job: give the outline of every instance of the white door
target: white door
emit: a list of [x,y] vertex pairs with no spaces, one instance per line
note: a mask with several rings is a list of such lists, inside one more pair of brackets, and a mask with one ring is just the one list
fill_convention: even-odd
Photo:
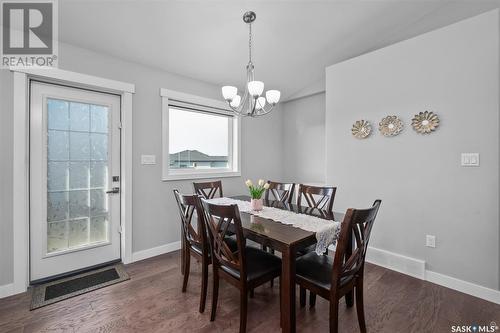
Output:
[[54,276],[120,259],[120,96],[43,83],[32,82],[30,92],[30,280],[32,281]]

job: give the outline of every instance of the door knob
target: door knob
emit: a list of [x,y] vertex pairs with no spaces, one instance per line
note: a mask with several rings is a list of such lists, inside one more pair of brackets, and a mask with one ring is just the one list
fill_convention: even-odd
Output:
[[120,188],[118,187],[114,187],[110,190],[106,191],[107,194],[113,194],[118,193],[120,192]]

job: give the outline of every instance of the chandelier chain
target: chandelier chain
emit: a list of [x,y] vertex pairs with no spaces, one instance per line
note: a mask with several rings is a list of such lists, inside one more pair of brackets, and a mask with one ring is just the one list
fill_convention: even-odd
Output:
[[252,25],[253,24],[249,23],[249,61],[251,64],[252,60]]

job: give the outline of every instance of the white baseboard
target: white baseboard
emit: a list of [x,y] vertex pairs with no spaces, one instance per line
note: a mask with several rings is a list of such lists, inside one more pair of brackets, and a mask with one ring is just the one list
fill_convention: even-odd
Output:
[[452,289],[498,304],[500,304],[500,291],[492,289],[465,281],[449,276],[431,271],[425,269],[425,261],[409,257],[392,252],[376,248],[369,247],[367,254],[366,261],[376,265],[427,281]]
[[425,279],[425,261],[409,257],[392,252],[372,247],[368,247],[366,261],[374,264],[380,266],[402,273],[408,275],[421,279]]
[[489,301],[500,305],[500,291],[492,289],[475,284],[465,281],[454,278],[446,275],[431,271],[427,270],[425,279],[430,282],[443,286]]
[[0,299],[6,297],[19,293],[15,291],[15,288],[14,283],[10,283],[12,284],[0,285]]
[[143,260],[152,257],[171,252],[178,250],[181,248],[181,241],[178,241],[170,243],[167,244],[152,248],[132,253],[132,262]]

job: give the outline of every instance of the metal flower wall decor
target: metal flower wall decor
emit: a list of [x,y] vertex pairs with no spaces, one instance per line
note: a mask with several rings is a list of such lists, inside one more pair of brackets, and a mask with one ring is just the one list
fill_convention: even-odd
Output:
[[379,130],[381,134],[387,137],[391,136],[395,136],[399,134],[403,129],[404,125],[402,121],[396,116],[387,116],[383,118],[379,124]]
[[366,138],[370,135],[371,131],[371,125],[368,121],[362,120],[357,120],[353,125],[351,131],[353,136],[358,139],[362,139]]
[[418,133],[423,134],[429,134],[435,130],[439,126],[440,120],[438,116],[434,112],[424,111],[426,112],[421,112],[415,115],[412,120],[412,126],[414,130]]

